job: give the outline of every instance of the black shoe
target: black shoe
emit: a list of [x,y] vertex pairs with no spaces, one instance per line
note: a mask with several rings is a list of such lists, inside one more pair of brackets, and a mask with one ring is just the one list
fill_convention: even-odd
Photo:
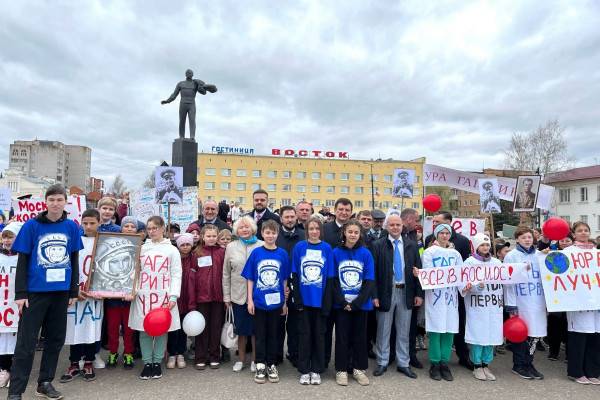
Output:
[[162,373],[161,364],[159,363],[154,363],[152,367],[152,374],[151,378],[154,379],[158,379],[162,378]]
[[414,373],[410,367],[399,367],[398,365],[397,370],[397,371],[403,374],[412,379],[416,379],[417,378],[417,374],[415,372]]
[[541,380],[544,379],[544,375],[538,371],[536,369],[533,365],[530,365],[529,368],[529,373],[532,378],[537,380]]
[[409,365],[415,368],[419,369],[423,369],[423,364],[416,358],[412,359],[411,358]]
[[380,376],[384,374],[387,370],[387,367],[385,366],[379,365],[378,364],[373,373],[374,376]]
[[437,381],[441,381],[442,377],[441,375],[440,368],[439,364],[432,364],[429,371],[430,378]]
[[36,396],[40,397],[44,397],[47,399],[58,400],[63,398],[63,395],[54,388],[51,382],[43,382],[38,384],[36,391]]
[[533,379],[533,377],[530,373],[529,369],[525,367],[517,366],[512,367],[512,372],[517,375],[524,379]]
[[472,371],[474,370],[474,364],[469,360],[459,360],[459,365],[460,365],[469,370]]
[[144,380],[148,380],[152,378],[153,370],[153,364],[149,363],[146,363],[139,377],[140,379]]
[[536,345],[536,350],[542,352],[546,351],[546,348],[542,340],[539,340]]
[[440,371],[442,379],[443,379],[447,381],[453,381],[453,377],[451,372],[447,364],[443,363],[440,363]]

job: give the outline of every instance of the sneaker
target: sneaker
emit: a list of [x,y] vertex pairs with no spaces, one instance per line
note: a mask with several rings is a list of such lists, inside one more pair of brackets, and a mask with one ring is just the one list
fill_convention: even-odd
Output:
[[243,362],[239,361],[238,361],[234,363],[233,367],[233,371],[235,372],[239,372],[243,370],[244,366]]
[[174,369],[176,365],[176,357],[174,356],[169,356],[167,360],[166,367],[168,369]]
[[299,383],[302,385],[310,385],[311,383],[311,376],[308,374],[303,374],[300,376]]
[[370,383],[368,378],[365,373],[365,371],[354,369],[353,372],[353,378],[362,386],[366,386]]
[[319,373],[310,373],[310,384],[315,385],[320,385],[321,383],[321,378]]
[[97,354],[93,362],[93,367],[97,369],[104,369],[106,366],[105,362],[102,359],[99,355],[98,355]]
[[177,368],[182,369],[186,368],[187,364],[183,355],[177,355],[176,358],[176,362]]
[[91,362],[86,362],[82,371],[83,377],[85,381],[92,381],[96,379],[96,375],[93,367],[93,363]]
[[152,378],[153,368],[153,364],[149,363],[146,363],[139,377],[140,379],[144,380],[148,380]]
[[528,368],[525,367],[515,366],[512,368],[512,372],[517,375],[524,379],[533,379],[533,375],[532,377],[531,375]]
[[10,379],[10,374],[8,371],[4,370],[0,370],[0,387],[6,387]]
[[269,367],[268,368],[267,373],[269,382],[274,383],[280,382],[279,381],[279,377],[277,369],[275,365],[273,364]]
[[447,364],[443,363],[440,363],[440,371],[442,379],[446,380],[447,381],[453,381],[453,376]]
[[135,364],[133,355],[129,353],[125,353],[124,355],[123,353],[123,365],[124,369],[129,370],[134,368]]
[[159,363],[154,363],[152,367],[152,374],[151,378],[154,379],[158,379],[162,378],[162,373],[161,364]]
[[441,381],[442,377],[441,376],[440,368],[439,364],[432,364],[429,371],[430,378],[437,381]]
[[218,362],[210,362],[209,367],[212,369],[219,369],[220,365],[220,363]]
[[533,365],[530,365],[529,368],[529,373],[532,378],[537,380],[541,380],[544,379],[544,375],[538,371],[537,371]]
[[108,368],[113,368],[117,366],[118,360],[118,353],[109,353],[108,356],[106,364],[107,369]]
[[206,363],[196,363],[195,365],[195,369],[198,370],[205,370],[206,368]]
[[36,396],[41,397],[45,397],[46,399],[57,400],[62,399],[63,395],[54,388],[50,382],[43,382],[38,385],[36,391]]
[[73,362],[67,369],[65,373],[60,377],[59,381],[62,383],[66,383],[71,381],[78,376],[80,376],[81,372],[78,362]]
[[492,373],[488,367],[484,367],[483,370],[486,377],[488,381],[495,381],[496,379],[495,375]]
[[595,385],[600,385],[600,379],[596,378],[588,378],[588,379],[590,382],[590,384]]
[[252,372],[256,372],[256,363],[253,361],[252,360],[250,367],[250,371]]
[[483,368],[478,366],[478,367],[475,368],[473,372],[473,376],[477,379],[482,381],[486,381],[487,379],[486,375]]
[[346,371],[337,371],[336,374],[336,383],[339,385],[343,386],[347,386],[348,384],[348,375]]
[[587,377],[583,376],[578,378],[569,377],[569,379],[570,379],[579,384],[587,385],[591,384],[591,382]]
[[254,380],[257,383],[262,384],[266,382],[266,368],[265,364],[259,363],[256,368]]

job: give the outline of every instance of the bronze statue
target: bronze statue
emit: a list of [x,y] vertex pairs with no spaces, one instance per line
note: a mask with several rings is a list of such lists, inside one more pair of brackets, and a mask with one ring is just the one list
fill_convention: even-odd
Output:
[[179,136],[182,140],[185,136],[185,125],[186,115],[189,119],[190,139],[195,140],[195,127],[196,129],[195,118],[196,111],[195,104],[196,91],[206,96],[206,92],[215,93],[217,90],[216,86],[211,84],[205,84],[202,80],[196,79],[192,79],[193,75],[193,71],[189,69],[185,72],[186,80],[178,83],[173,93],[168,99],[161,101],[161,104],[166,104],[171,102],[176,99],[177,95],[181,93],[181,97],[179,111]]

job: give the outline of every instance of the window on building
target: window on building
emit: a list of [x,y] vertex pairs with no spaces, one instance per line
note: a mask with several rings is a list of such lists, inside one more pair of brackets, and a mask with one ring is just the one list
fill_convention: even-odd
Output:
[[246,202],[246,201],[245,197],[238,197],[237,200],[237,202],[241,205],[245,204]]
[[330,180],[334,180],[335,178],[335,173],[326,173],[325,176],[326,179]]
[[357,200],[354,202],[354,206],[357,208],[362,208],[363,206],[363,201],[361,200]]
[[215,188],[215,182],[205,182],[204,188],[207,190],[214,190]]
[[334,200],[329,199],[325,201],[325,206],[328,207],[333,207],[335,203],[335,200]]
[[297,174],[297,179],[305,179],[307,174],[306,172],[302,171],[298,171]]
[[340,189],[340,193],[343,194],[348,194],[349,192],[349,187],[347,186],[341,186]]
[[321,173],[319,172],[312,172],[311,174],[311,178],[314,180],[321,179]]
[[326,188],[326,192],[329,193],[335,193],[335,186],[327,186]]
[[241,191],[245,191],[246,189],[246,184],[244,183],[237,183],[236,186],[236,190]]
[[270,192],[275,192],[276,190],[276,184],[268,184],[267,186],[267,190]]
[[289,179],[290,179],[292,174],[291,171],[282,171],[282,178]]
[[283,206],[287,206],[291,205],[292,202],[290,198],[285,198],[281,200],[281,205]]
[[349,173],[341,173],[340,176],[340,180],[344,180],[345,181],[349,180]]
[[581,187],[580,190],[580,201],[583,202],[587,202],[588,200],[588,191],[587,187]]
[[15,151],[14,149],[12,155],[18,157],[19,153],[18,150],[15,149]]
[[371,188],[373,189],[369,188],[369,192],[372,194],[377,194],[379,193],[379,189],[380,188],[376,187]]
[[231,183],[227,182],[222,182],[220,186],[222,190],[230,190],[231,188]]
[[261,188],[261,184],[259,183],[253,183],[251,186],[253,191],[259,190]]
[[386,201],[382,202],[382,206],[384,209],[388,209],[391,208],[391,202],[389,201]]
[[311,188],[311,192],[314,193],[319,193],[320,191],[320,186],[316,185],[312,185]]
[[363,187],[355,187],[355,191],[353,191],[357,194],[362,194],[364,191]]
[[355,181],[363,181],[364,178],[364,174],[355,174],[354,177]]
[[580,215],[579,221],[581,221],[585,223],[588,223],[588,215]]
[[311,202],[314,208],[315,207],[320,206],[321,204],[321,203],[320,199],[312,199]]
[[238,169],[236,172],[236,176],[241,177],[246,177],[247,175],[247,171],[243,169]]
[[21,157],[26,157],[27,155],[27,154],[26,150],[21,150]]
[[387,182],[392,182],[392,175],[384,175],[384,181]]
[[418,210],[420,206],[421,205],[417,202],[413,202],[412,204],[412,208]]
[[415,175],[415,182],[414,180],[415,183],[419,183],[420,177],[417,175]]
[[260,178],[262,174],[261,175],[261,170],[253,170],[252,173],[252,177],[256,178]]
[[391,195],[392,193],[392,188],[388,187],[385,187],[384,190],[384,194],[387,195]]
[[469,206],[472,206],[473,204],[473,200],[471,200],[473,199],[469,200]]
[[9,188],[10,188],[12,192],[18,192],[18,183],[15,181],[9,181]]
[[570,189],[566,188],[568,189],[559,189],[559,202],[562,203],[570,203]]
[[305,193],[306,191],[306,186],[304,185],[298,185],[297,188],[297,192],[300,193]]
[[268,178],[277,178],[277,171],[269,170],[268,173]]
[[570,216],[561,216],[559,217],[570,223]]
[[466,200],[464,200],[464,204],[462,205],[467,206],[468,206],[468,201]]
[[208,176],[214,176],[216,175],[216,171],[215,168],[206,168],[205,171],[205,175]]
[[282,191],[285,192],[290,192],[291,190],[291,185],[289,184],[286,184],[282,185]]

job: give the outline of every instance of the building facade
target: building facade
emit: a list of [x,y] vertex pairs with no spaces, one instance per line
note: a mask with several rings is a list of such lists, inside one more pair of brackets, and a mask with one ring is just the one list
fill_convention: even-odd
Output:
[[61,142],[41,140],[30,141],[16,141],[10,145],[9,156],[9,169],[20,170],[30,177],[49,178],[68,187],[77,186],[86,191],[89,191],[89,181],[91,170],[91,149],[85,146],[71,145],[66,145]]
[[[309,158],[278,156],[268,156],[233,154],[198,153],[198,184],[199,198],[203,200],[212,199],[217,201],[238,202],[246,210],[252,209],[252,193],[259,188],[266,190],[270,197],[270,204],[274,209],[284,205],[294,205],[303,200],[310,202],[317,212],[321,207],[333,207],[336,199],[342,197],[352,199],[355,210],[378,208],[384,209],[410,207],[422,210],[422,176],[425,158],[409,161],[383,160],[359,160],[324,158]],[[393,173],[396,168],[415,170],[415,181],[412,198],[398,198],[392,196],[393,182]],[[373,173],[374,205],[371,194],[371,173]]]
[[34,197],[43,197],[48,187],[56,182],[54,180],[47,178],[38,178],[27,176],[27,174],[21,170],[8,168],[0,177],[0,187],[8,187],[11,191],[11,197],[14,199],[18,197],[30,194]]
[[586,222],[591,227],[591,233],[593,237],[600,235],[600,165],[573,169],[562,172],[547,175],[543,182],[555,188],[552,213],[572,223],[578,221]]

